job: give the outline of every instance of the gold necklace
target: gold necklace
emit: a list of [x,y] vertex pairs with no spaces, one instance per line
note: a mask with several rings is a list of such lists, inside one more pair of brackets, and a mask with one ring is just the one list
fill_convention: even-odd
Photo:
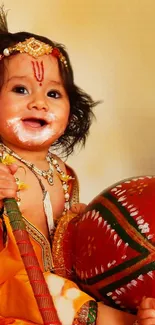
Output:
[[48,182],[51,185],[53,185],[53,170],[54,172],[53,166],[51,162],[51,160],[47,154],[46,159],[49,165],[49,169],[47,171],[43,170],[42,170],[38,168],[32,163],[24,159],[17,154],[12,150],[6,146],[2,143],[0,143],[0,148],[7,153],[23,163],[24,164],[33,172],[40,176],[44,177]]
[[53,233],[54,227],[55,227],[54,222],[52,206],[51,204],[49,192],[47,191],[46,190],[44,185],[42,181],[39,176],[41,176],[45,178],[52,187],[53,183],[53,176],[54,168],[55,168],[61,181],[64,193],[65,202],[64,207],[63,213],[64,215],[68,209],[69,211],[70,205],[69,201],[70,197],[68,190],[68,184],[67,184],[69,180],[74,179],[70,176],[65,174],[61,169],[59,165],[57,160],[52,157],[50,153],[49,152],[46,158],[46,159],[49,165],[49,169],[47,171],[39,169],[35,165],[28,161],[27,161],[21,157],[12,150],[6,146],[2,143],[0,143],[0,149],[2,150],[3,154],[6,153],[11,156],[20,161],[28,167],[34,174],[38,180],[39,183],[42,190],[43,196],[43,202],[44,210],[47,220],[49,231],[50,237]]

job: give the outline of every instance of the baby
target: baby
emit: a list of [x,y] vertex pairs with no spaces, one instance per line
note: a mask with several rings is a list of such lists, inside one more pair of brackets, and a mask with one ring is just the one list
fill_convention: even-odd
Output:
[[[75,85],[73,73],[69,57],[63,46],[44,37],[25,32],[21,32],[12,34],[8,31],[5,13],[1,9],[0,22],[0,157],[1,161],[0,166],[0,267],[0,325],[10,324],[19,325],[41,324],[84,325],[132,325],[135,320],[135,316],[116,310],[97,302],[86,293],[79,290],[75,283],[63,277],[64,266],[61,251],[61,241],[57,240],[56,233],[59,226],[61,236],[65,225],[64,216],[70,220],[79,212],[84,209],[84,205],[79,205],[78,190],[78,182],[75,172],[56,155],[55,148],[66,157],[73,152],[76,144],[85,144],[93,115],[92,109],[96,104],[91,97]],[[8,198],[15,198],[19,205],[22,217],[22,226],[17,223],[11,227],[4,202]],[[46,306],[46,294],[42,292],[42,287],[36,275],[39,268],[43,275],[42,283],[46,280],[59,320],[54,322],[48,317],[49,310]],[[53,237],[61,252],[57,257],[60,269],[56,268],[56,260],[52,257],[53,247]],[[34,265],[31,259],[31,246],[32,246],[39,264]],[[26,245],[26,249],[20,254],[18,249],[19,245]],[[25,237],[19,240],[18,235],[25,235],[25,227],[30,241]],[[42,319],[41,314],[46,308],[46,321]],[[37,292],[32,290],[31,282],[35,282]],[[39,297],[42,301],[41,308],[36,302]],[[21,256],[29,259],[24,265]],[[140,324],[144,324],[139,313]],[[28,278],[28,269],[32,276]]]

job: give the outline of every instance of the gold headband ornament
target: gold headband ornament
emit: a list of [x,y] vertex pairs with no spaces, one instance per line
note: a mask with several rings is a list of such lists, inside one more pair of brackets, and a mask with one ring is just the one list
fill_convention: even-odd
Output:
[[32,37],[32,38],[27,39],[23,42],[20,42],[13,46],[12,47],[6,48],[3,50],[3,54],[0,55],[0,60],[11,55],[12,53],[17,52],[22,53],[26,53],[30,55],[35,58],[37,58],[43,55],[48,54],[46,55],[50,54],[58,59],[63,63],[66,68],[68,67],[66,58],[65,57],[57,47],[53,47]]

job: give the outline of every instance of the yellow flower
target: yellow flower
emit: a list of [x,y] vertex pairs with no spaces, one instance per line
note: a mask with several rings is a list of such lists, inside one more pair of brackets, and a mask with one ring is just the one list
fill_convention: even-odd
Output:
[[5,156],[1,158],[1,162],[6,165],[10,165],[16,162],[15,158],[14,158],[8,154],[5,155]]
[[72,176],[62,173],[64,174],[58,174],[58,175],[61,180],[61,181],[68,182],[69,180],[73,180],[74,178]]
[[18,187],[18,191],[23,190],[28,188],[28,185],[23,182],[19,181],[17,183]]

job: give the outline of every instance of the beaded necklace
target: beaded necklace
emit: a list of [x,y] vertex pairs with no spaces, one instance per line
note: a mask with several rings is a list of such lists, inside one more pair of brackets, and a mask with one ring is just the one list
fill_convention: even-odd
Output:
[[74,178],[64,173],[61,169],[59,165],[57,160],[52,157],[50,152],[47,153],[46,159],[49,165],[49,169],[46,171],[47,170],[42,170],[38,168],[33,164],[31,162],[27,161],[21,157],[12,150],[6,146],[2,143],[0,143],[0,148],[2,151],[2,156],[3,160],[6,154],[7,154],[22,162],[26,166],[31,170],[36,177],[39,183],[42,190],[43,196],[43,204],[45,215],[46,215],[49,232],[49,235],[52,236],[55,225],[54,224],[54,220],[52,207],[49,193],[45,188],[44,184],[39,176],[41,176],[46,179],[51,187],[54,183],[53,182],[53,177],[54,167],[60,179],[63,187],[65,201],[63,213],[64,215],[68,209],[69,211],[70,205],[69,201],[70,197],[68,190],[68,181]]

